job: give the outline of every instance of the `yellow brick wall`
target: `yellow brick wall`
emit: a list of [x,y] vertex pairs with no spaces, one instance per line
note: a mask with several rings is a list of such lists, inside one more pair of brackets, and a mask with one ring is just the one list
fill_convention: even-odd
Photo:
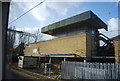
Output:
[[115,61],[116,63],[120,63],[120,57],[119,59],[120,53],[120,41],[114,41],[114,45],[115,53]]
[[29,44],[29,46],[25,48],[24,52],[25,56],[32,56],[30,55],[35,56],[39,56],[39,54],[35,53],[33,53],[33,49],[37,49],[39,46],[40,50],[40,53],[43,54],[76,54],[82,56],[86,56],[86,34],[77,34],[79,35],[74,35],[65,37],[57,38],[50,40],[39,42],[37,43]]

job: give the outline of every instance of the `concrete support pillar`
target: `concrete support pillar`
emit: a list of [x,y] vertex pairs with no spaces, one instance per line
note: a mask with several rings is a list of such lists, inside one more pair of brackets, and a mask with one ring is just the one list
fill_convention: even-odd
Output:
[[40,60],[40,55],[39,58],[39,60],[38,63],[40,69],[40,63],[41,65]]
[[[51,62],[52,58],[50,56],[49,61],[50,66],[51,66]],[[51,67],[49,67],[49,77],[51,74]]]
[[47,67],[45,63],[44,74],[47,74]]
[[49,63],[51,64],[51,56],[49,59]]
[[66,61],[66,58],[64,56],[64,61]]
[[86,60],[84,58],[84,63],[86,63]]

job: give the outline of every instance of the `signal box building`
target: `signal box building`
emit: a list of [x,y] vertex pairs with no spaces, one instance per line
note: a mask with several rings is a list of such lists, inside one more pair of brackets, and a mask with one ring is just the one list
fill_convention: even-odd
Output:
[[[62,61],[82,61],[80,62],[88,61],[92,61],[92,56],[98,56],[98,49],[100,46],[100,42],[98,41],[102,40],[108,44],[109,44],[109,41],[106,42],[104,39],[100,39],[100,35],[98,29],[102,29],[102,28],[106,30],[107,32],[107,25],[98,17],[91,11],[87,11],[87,12],[82,13],[74,16],[55,23],[54,23],[42,28],[41,32],[45,34],[49,34],[50,35],[58,37],[50,40],[47,40],[34,43],[27,44],[25,49],[24,52],[25,56],[29,56],[38,57],[40,58],[41,62],[50,63],[59,63]],[[105,37],[104,34],[103,36]]]

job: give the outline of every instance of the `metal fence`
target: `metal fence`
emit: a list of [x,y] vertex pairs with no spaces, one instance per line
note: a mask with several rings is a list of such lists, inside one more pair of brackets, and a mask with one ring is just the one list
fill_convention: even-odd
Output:
[[75,62],[65,61],[67,62],[62,62],[61,67],[61,79],[90,79],[94,80],[99,79],[105,79],[116,80],[120,79],[120,64],[108,63],[87,63],[79,62]]

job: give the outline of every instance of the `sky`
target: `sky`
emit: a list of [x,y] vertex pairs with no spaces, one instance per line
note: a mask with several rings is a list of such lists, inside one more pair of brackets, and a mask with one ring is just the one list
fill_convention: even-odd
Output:
[[[81,2],[48,2],[44,2],[40,5],[35,8],[28,13],[23,16],[17,20],[10,24],[9,24],[9,28],[11,26],[15,26],[16,28],[16,30],[20,30],[32,33],[35,33],[37,30],[38,28],[41,32],[41,28],[48,25],[56,22],[67,18],[81,13],[87,11],[91,10],[92,11],[102,20],[106,23],[108,27],[108,31],[103,30],[105,29],[100,29],[99,31],[104,34],[110,38],[118,35],[118,22],[120,22],[120,19],[118,17],[118,2],[83,2],[86,0],[84,0]],[[21,15],[39,3],[41,1],[36,1],[38,2],[12,2],[10,5],[9,23],[19,17]],[[47,39],[55,38],[47,35],[44,35],[43,38],[45,40],[49,40]]]

